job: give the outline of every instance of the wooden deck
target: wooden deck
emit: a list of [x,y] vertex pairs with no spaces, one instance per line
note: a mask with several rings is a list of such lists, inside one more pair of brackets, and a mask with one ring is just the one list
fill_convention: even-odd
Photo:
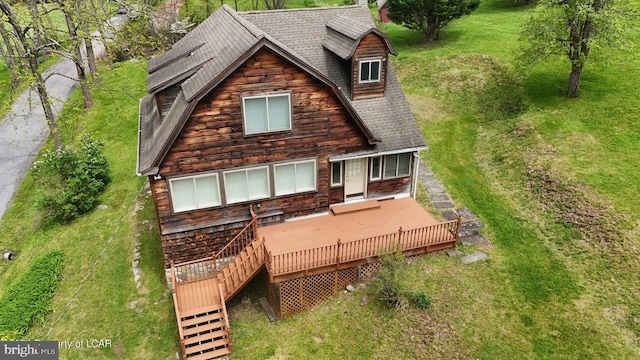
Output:
[[401,198],[381,201],[371,200],[334,207],[327,215],[312,217],[259,228],[258,233],[265,245],[265,260],[271,282],[285,281],[289,279],[342,269],[372,261],[381,254],[391,252],[397,249],[408,255],[421,254],[455,246],[459,221],[439,222],[412,198]]
[[191,282],[176,284],[176,292],[178,309],[183,316],[197,310],[214,305],[221,306],[221,297],[219,291],[218,280],[214,277]]
[[259,236],[264,240],[267,252],[276,255],[333,245],[335,245],[339,238],[342,244],[361,239],[398,232],[399,228],[407,230],[425,227],[440,223],[418,203],[413,198],[404,198],[379,201],[375,200],[369,200],[362,202],[343,204],[331,207],[336,211],[332,211],[327,215],[291,221],[283,223],[259,228]]

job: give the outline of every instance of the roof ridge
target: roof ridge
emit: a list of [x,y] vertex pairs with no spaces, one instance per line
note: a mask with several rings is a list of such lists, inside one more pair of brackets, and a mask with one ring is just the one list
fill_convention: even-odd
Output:
[[256,10],[242,11],[237,14],[255,14],[266,13],[287,12],[295,12],[299,11],[303,12],[310,11],[329,10],[333,10],[338,8],[342,9],[343,8],[356,8],[365,7],[365,5],[346,5],[344,6],[326,6],[322,7],[300,8],[281,9],[263,10]]
[[227,4],[223,4],[222,9],[223,9],[248,31],[257,38],[263,38],[265,35],[265,33],[255,25],[246,19],[241,16],[234,10],[229,6]]

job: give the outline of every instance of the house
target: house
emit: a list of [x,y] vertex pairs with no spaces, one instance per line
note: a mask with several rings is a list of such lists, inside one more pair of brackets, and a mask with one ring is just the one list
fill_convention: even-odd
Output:
[[[237,13],[225,4],[166,52],[148,61],[147,96],[140,100],[138,174],[148,177],[159,224],[165,266],[172,286],[183,353],[190,358],[218,356],[231,351],[225,302],[265,266],[269,274],[269,303],[278,317],[290,315],[333,293],[340,284],[366,278],[381,247],[402,243],[402,250],[418,253],[455,245],[457,231],[454,222],[439,224],[410,197],[415,193],[418,152],[427,148],[388,58],[396,54],[387,36],[376,28],[367,6],[353,6]],[[308,279],[325,291],[310,289]],[[304,290],[311,298],[299,296]]]
[[389,5],[388,0],[376,0],[380,21],[383,23],[389,23],[393,22],[389,19],[388,15]]

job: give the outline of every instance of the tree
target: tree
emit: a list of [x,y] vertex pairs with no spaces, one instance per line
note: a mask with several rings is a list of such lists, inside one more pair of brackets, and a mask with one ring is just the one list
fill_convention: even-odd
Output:
[[438,39],[440,29],[444,28],[449,22],[453,20],[469,14],[479,6],[481,0],[390,0],[388,16],[394,22],[402,25],[412,30],[420,31],[423,34],[425,42],[432,42]]
[[261,0],[262,2],[268,10],[281,9],[283,9],[286,3],[286,0]]
[[592,50],[608,46],[613,46],[621,42],[623,33],[621,24],[625,21],[624,15],[616,7],[613,0],[545,0],[539,5],[543,9],[526,23],[521,34],[521,41],[523,45],[520,56],[522,62],[527,65],[532,64],[551,55],[566,56],[571,65],[567,91],[567,97],[577,96],[579,90],[581,73]]
[[0,12],[5,18],[1,20],[0,24],[4,25],[5,19],[14,32],[19,50],[21,48],[26,63],[26,67],[33,79],[34,85],[37,90],[50,131],[52,138],[53,136],[55,146],[58,150],[62,147],[62,143],[57,124],[51,105],[51,100],[45,86],[45,80],[38,67],[38,56],[40,49],[37,48],[34,41],[28,37],[30,33],[27,27],[22,26],[11,6],[4,0],[0,0]]

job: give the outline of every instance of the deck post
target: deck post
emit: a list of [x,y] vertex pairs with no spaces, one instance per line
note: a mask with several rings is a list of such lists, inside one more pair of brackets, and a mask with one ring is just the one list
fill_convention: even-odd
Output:
[[455,234],[456,246],[459,239],[459,230],[461,223],[461,217],[459,214],[458,217],[456,224]]
[[341,241],[339,238],[337,242],[336,255],[336,269],[338,269],[340,264],[340,261]]

